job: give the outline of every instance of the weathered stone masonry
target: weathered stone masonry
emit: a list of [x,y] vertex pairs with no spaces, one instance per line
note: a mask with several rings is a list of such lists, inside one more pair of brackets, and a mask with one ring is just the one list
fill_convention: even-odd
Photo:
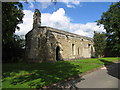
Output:
[[39,10],[36,9],[33,17],[33,29],[29,32],[26,35],[26,54],[27,60],[29,60],[31,62],[39,62],[50,61],[67,60],[81,58],[90,58],[94,56],[94,53],[93,40],[90,38],[82,36],[68,32],[67,32],[53,28],[44,26],[41,26],[41,15],[39,11]]

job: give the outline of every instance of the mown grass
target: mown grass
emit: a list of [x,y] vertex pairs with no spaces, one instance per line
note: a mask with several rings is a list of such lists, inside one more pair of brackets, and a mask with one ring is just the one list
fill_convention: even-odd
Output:
[[57,82],[68,78],[85,72],[93,69],[94,68],[100,67],[101,65],[105,64],[102,60],[106,61],[111,62],[115,61],[120,60],[120,58],[93,58],[91,59],[84,59],[76,60],[66,61],[62,61],[50,63],[11,63],[3,64],[3,70],[2,75],[3,73],[2,86],[4,88],[37,88],[49,85]]

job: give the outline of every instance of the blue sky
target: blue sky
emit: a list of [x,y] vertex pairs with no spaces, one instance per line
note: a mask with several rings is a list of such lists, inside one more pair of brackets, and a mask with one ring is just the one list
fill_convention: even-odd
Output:
[[20,35],[24,35],[31,30],[32,30],[33,18],[34,11],[35,9],[39,9],[41,13],[41,21],[42,21],[41,25],[43,26],[47,26],[55,28],[66,31],[70,32],[84,36],[91,37],[93,37],[94,33],[93,33],[94,31],[101,32],[105,32],[105,31],[102,25],[101,27],[97,26],[95,21],[100,19],[103,12],[107,11],[112,3],[113,2],[81,2],[77,0],[74,0],[70,2],[70,0],[63,0],[63,2],[57,2],[55,6],[54,3],[48,2],[30,2],[28,3],[22,2],[23,6],[23,11],[25,15],[23,19],[23,24],[19,24],[18,26],[20,27],[20,31],[16,31],[16,34]]
[[[52,13],[60,8],[64,8],[66,12],[66,15],[74,20],[70,21],[73,23],[84,23],[84,24],[88,22],[93,22],[99,19],[100,19],[101,16],[103,12],[107,11],[109,7],[112,3],[113,2],[80,2],[80,4],[75,6],[75,8],[68,8],[65,3],[61,2],[57,2],[55,6],[54,3],[53,3],[46,8],[42,8],[41,3],[37,2],[32,2],[32,3],[34,6],[34,8],[30,9],[32,8],[29,8],[30,3],[26,4],[28,3],[23,3],[24,9],[26,10],[30,10],[35,11],[33,10],[38,9],[42,12],[40,13],[49,13],[53,14]],[[48,2],[43,2],[46,3]]]

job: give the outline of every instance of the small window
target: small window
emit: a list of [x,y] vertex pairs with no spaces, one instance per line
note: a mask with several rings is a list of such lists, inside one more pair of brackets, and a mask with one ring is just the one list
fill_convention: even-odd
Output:
[[40,38],[38,38],[38,49],[40,46]]
[[72,55],[75,55],[75,46],[76,45],[72,44]]
[[79,54],[79,46],[78,48],[78,56]]
[[91,45],[92,44],[88,44],[89,48]]

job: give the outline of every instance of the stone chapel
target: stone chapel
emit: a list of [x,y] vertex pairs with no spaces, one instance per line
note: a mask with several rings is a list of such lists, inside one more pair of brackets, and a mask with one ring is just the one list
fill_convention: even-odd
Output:
[[92,38],[87,37],[75,34],[61,30],[54,28],[45,26],[41,26],[41,14],[39,10],[37,9],[36,9],[33,16],[33,29],[27,33],[25,37],[26,37],[26,57],[29,62],[40,62],[55,61],[68,60],[72,60],[82,58],[89,58],[94,57],[94,53],[95,51],[93,46],[94,42],[93,42]]

